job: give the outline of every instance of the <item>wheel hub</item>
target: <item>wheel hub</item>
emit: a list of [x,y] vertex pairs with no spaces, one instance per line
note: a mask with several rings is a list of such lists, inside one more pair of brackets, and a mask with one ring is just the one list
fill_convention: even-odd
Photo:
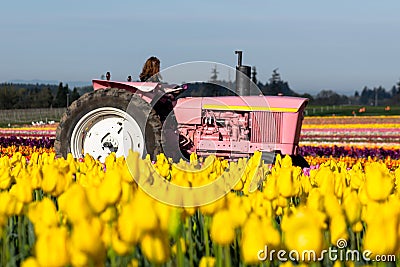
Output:
[[109,153],[116,152],[118,151],[118,147],[119,143],[118,142],[114,137],[109,134],[111,133],[107,133],[102,139],[102,149],[106,151],[107,151],[108,149]]
[[83,157],[86,153],[103,162],[107,156],[112,152],[116,153],[116,157],[123,156],[127,156],[129,149],[139,152],[142,155],[144,151],[144,137],[138,124],[134,118],[124,111],[110,107],[105,107],[91,111],[79,120],[71,136],[71,152],[74,157]]

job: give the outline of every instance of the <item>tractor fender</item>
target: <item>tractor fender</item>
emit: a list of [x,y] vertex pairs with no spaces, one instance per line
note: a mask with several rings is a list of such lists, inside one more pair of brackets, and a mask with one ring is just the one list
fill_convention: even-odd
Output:
[[144,100],[153,106],[156,102],[166,94],[171,93],[176,93],[184,89],[178,85],[174,84],[167,84],[152,82],[126,82],[106,80],[93,79],[92,82],[94,90],[109,88],[123,89],[136,94]]

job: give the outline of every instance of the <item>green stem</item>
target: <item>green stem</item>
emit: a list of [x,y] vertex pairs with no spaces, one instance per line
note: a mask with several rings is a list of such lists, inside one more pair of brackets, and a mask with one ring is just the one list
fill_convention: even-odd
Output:
[[192,220],[193,219],[189,218],[189,227],[188,231],[189,249],[189,266],[192,267],[194,266],[194,250],[192,234],[193,225],[192,224]]
[[222,267],[223,257],[223,247],[220,245],[216,245],[217,247],[217,252],[216,263],[216,267]]
[[25,230],[23,227],[23,216],[18,216],[17,219],[18,220],[17,225],[17,237],[18,241],[17,246],[17,254],[19,254],[21,255],[24,249],[25,245],[24,239],[25,235]]
[[177,260],[178,258],[177,266],[180,267],[184,267],[184,260],[182,248],[181,244],[180,235],[179,236],[177,240]]
[[118,266],[116,260],[116,255],[115,251],[111,248],[110,247],[108,254],[108,255],[110,258],[111,263],[111,267],[116,267]]
[[8,255],[8,235],[8,225],[3,227],[2,247],[1,260],[0,264],[1,266],[5,266],[8,261],[7,257]]
[[208,234],[209,223],[209,219],[208,216],[204,215],[203,216],[203,232],[205,248],[205,256],[208,257],[210,256],[209,237]]
[[224,255],[225,263],[225,267],[231,267],[231,262],[230,247],[229,245],[225,245],[224,248]]
[[7,260],[7,266],[16,266],[15,259],[16,242],[12,239],[14,228],[17,224],[16,220],[16,216],[13,216],[9,218],[8,234],[6,243],[8,243],[8,247],[7,254],[8,255]]

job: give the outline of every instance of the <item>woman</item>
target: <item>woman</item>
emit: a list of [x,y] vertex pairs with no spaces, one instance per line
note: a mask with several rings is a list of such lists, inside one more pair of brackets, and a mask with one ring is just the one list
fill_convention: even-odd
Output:
[[140,77],[140,81],[145,82],[160,82],[161,76],[159,73],[160,69],[160,60],[156,57],[153,56],[148,59],[147,60],[144,65],[141,74],[138,76]]

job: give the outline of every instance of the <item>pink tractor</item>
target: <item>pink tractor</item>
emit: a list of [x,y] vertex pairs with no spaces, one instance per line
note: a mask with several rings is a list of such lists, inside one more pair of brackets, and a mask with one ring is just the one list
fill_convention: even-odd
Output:
[[105,80],[93,80],[94,91],[87,93],[71,104],[62,118],[56,133],[55,147],[57,155],[66,157],[69,152],[76,158],[82,157],[87,153],[102,161],[111,153],[115,152],[117,156],[126,156],[129,150],[138,151],[144,158],[148,153],[152,158],[162,152],[176,161],[180,158],[186,159],[194,152],[201,156],[214,155],[234,160],[240,157],[248,157],[256,151],[261,151],[265,160],[272,160],[277,153],[291,155],[295,164],[304,167],[309,164],[297,153],[304,110],[308,102],[306,98],[283,96],[265,96],[259,93],[250,96],[251,88],[257,87],[249,80],[251,67],[242,65],[242,52],[236,51],[239,56],[236,68],[236,90],[231,90],[220,85],[208,82],[196,82],[173,86],[157,82],[112,81],[109,77]]

